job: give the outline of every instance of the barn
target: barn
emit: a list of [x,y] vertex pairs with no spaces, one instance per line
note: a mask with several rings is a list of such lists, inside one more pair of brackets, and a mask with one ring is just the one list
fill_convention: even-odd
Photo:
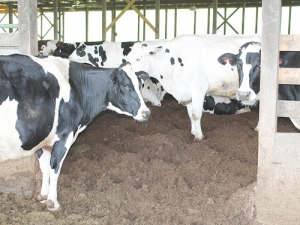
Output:
[[[109,22],[102,14],[102,30],[100,40],[108,40],[108,30],[115,29],[110,35],[111,41],[115,41],[121,34],[116,35],[118,21],[127,10],[138,11],[146,26],[153,27],[152,31],[155,37],[170,39],[167,32],[161,33],[162,25],[157,22],[154,27],[147,19],[146,9],[158,12],[174,12],[184,9],[192,11],[193,17],[191,34],[197,34],[197,9],[211,9],[211,13],[207,33],[225,33],[231,26],[230,16],[225,9],[246,11],[247,7],[253,7],[257,13],[254,25],[259,22],[259,11],[261,16],[262,49],[260,106],[247,113],[232,115],[219,115],[203,113],[201,124],[205,139],[196,142],[190,132],[190,124],[185,107],[179,104],[172,95],[166,95],[160,108],[147,103],[151,111],[151,118],[147,122],[137,123],[127,116],[111,111],[101,112],[84,132],[80,134],[70,150],[62,168],[58,184],[58,197],[62,209],[57,212],[50,212],[36,200],[42,181],[36,156],[17,160],[8,161],[0,164],[0,224],[247,224],[298,224],[299,218],[299,148],[299,132],[287,117],[297,117],[299,109],[298,102],[277,100],[278,84],[299,84],[299,69],[278,68],[278,51],[300,51],[299,35],[291,33],[293,7],[299,6],[297,1],[266,0],[262,1],[175,1],[146,1],[53,1],[19,0],[6,2],[9,11],[14,12],[14,7],[18,6],[18,32],[10,33],[0,33],[0,41],[1,49],[36,55],[38,38],[45,34],[37,29],[36,11],[38,6],[40,19],[47,10],[57,18],[52,25],[53,39],[64,40],[63,18],[64,10],[89,11],[106,10],[114,15]],[[282,24],[281,14],[283,6],[287,7],[290,16],[286,34],[282,34],[281,28]],[[143,29],[136,34],[136,40],[143,40],[146,35]],[[232,29],[244,35],[245,22],[241,27]],[[2,25],[3,29],[12,29],[14,26]],[[254,131],[259,119],[259,132]],[[159,21],[159,13],[157,13],[154,22]],[[170,23],[164,17],[165,27]],[[255,26],[253,33],[258,32],[259,28]],[[86,41],[92,41],[86,34]],[[177,36],[175,28],[173,36]]]

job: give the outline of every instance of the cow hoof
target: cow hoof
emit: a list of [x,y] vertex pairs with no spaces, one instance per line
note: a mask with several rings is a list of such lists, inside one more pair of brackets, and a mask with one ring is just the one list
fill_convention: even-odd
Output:
[[42,203],[44,203],[45,200],[47,200],[47,196],[46,196],[39,194],[37,196],[37,200],[41,202]]
[[47,208],[49,209],[50,208],[54,208],[54,202],[52,200],[48,200],[46,203]]
[[205,139],[205,136],[203,134],[201,138],[199,137],[195,137],[194,140],[195,142],[199,142]]
[[61,211],[62,208],[60,206],[56,208],[55,207],[51,208],[47,208],[48,210],[52,212],[56,212]]
[[48,200],[46,203],[47,208],[48,210],[54,212],[62,210],[61,209],[60,205],[59,205],[55,207],[54,202],[52,200]]

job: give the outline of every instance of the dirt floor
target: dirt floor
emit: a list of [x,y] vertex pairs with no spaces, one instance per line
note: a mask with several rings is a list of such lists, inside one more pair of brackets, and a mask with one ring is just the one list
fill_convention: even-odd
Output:
[[[58,199],[62,207],[61,211],[54,213],[50,212],[34,198],[0,193],[0,224],[59,224],[94,224],[117,225],[121,224],[152,225],[186,224],[191,225],[247,225],[258,224],[255,220],[256,215],[254,206],[257,163],[258,133],[254,130],[258,120],[258,108],[251,112],[238,115],[213,115],[205,113],[202,118],[202,129],[206,139],[200,142],[193,141],[193,137],[190,133],[190,122],[187,114],[186,107],[180,105],[168,94],[163,101],[161,107],[155,107],[147,104],[152,110],[151,120],[143,124],[134,122],[132,118],[109,111],[101,113],[85,131],[80,135],[70,151],[64,163],[58,184]],[[297,132],[289,120],[285,118],[279,118],[279,130]]]

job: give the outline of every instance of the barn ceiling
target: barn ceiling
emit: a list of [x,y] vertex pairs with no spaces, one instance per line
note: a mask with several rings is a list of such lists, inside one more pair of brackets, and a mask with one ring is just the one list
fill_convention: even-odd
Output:
[[[58,0],[58,5],[61,10],[69,10],[69,8],[73,6],[77,10],[85,10],[86,7],[90,10],[98,10],[102,8],[102,0]],[[175,4],[177,4],[177,8],[189,8],[194,5],[197,8],[207,8],[210,6],[212,6],[213,0],[160,0],[160,8],[163,9],[167,8],[171,9],[175,8]],[[262,0],[218,0],[218,7],[241,7],[244,3],[246,7],[260,7],[262,3]],[[122,10],[128,3],[124,0],[107,0],[106,6],[107,10],[111,10],[115,8],[118,10]],[[155,0],[136,0],[134,5],[140,9],[146,8],[147,9],[155,9]],[[46,10],[53,10],[53,0],[38,0],[38,8]],[[300,6],[300,0],[282,0],[282,6]]]
[[[71,8],[73,8],[77,11],[86,10],[102,10],[102,0],[58,0],[58,6],[61,11],[67,11]],[[160,9],[174,9],[176,4],[178,9],[187,9],[194,5],[197,8],[205,8],[212,7],[213,0],[160,0]],[[224,8],[222,7],[234,8],[241,7],[245,4],[245,7],[260,7],[262,3],[262,0],[218,0],[218,7]],[[118,10],[123,10],[129,0],[106,0],[106,9],[109,10],[115,9]],[[137,8],[142,9],[155,9],[155,0],[136,0],[134,4]],[[53,11],[54,0],[38,0],[38,8],[44,11]],[[282,0],[282,6],[300,6],[300,0]]]

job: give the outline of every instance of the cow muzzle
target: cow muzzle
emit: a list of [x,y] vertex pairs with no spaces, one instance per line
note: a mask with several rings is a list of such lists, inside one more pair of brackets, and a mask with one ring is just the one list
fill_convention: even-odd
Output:
[[139,122],[143,122],[148,120],[150,117],[150,110],[146,107],[145,109],[145,106],[142,110],[142,107],[138,112],[136,116],[134,116],[134,119]]
[[236,92],[237,98],[239,101],[248,101],[250,100],[251,92],[249,91],[238,91]]
[[239,89],[236,93],[237,100],[241,101],[243,105],[252,105],[256,104],[256,97],[257,97],[254,93],[254,91],[252,94],[252,91],[239,91]]
[[142,111],[142,116],[143,120],[148,120],[150,116],[150,111],[148,110],[144,111]]

